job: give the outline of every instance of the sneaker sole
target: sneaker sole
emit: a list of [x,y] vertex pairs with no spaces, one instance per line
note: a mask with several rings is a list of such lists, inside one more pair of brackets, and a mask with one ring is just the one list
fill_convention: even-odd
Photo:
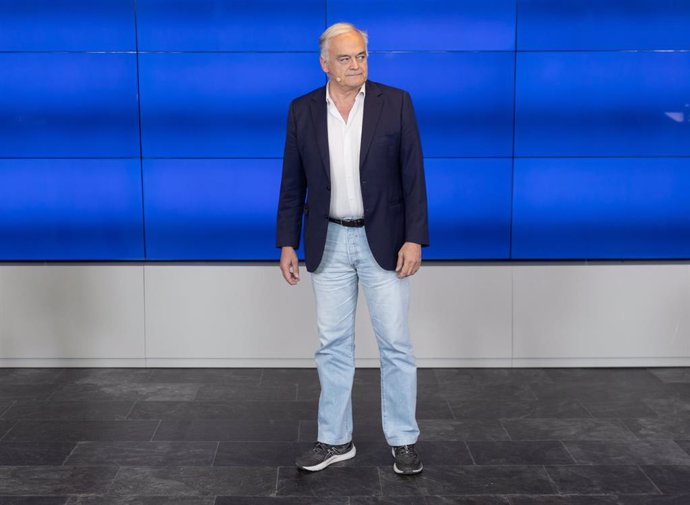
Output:
[[346,453],[339,455],[334,455],[317,465],[306,467],[308,466],[297,466],[301,469],[307,471],[314,472],[322,470],[330,465],[334,463],[351,459],[355,457],[356,453],[356,449],[354,445],[353,445],[351,450]]
[[418,469],[411,471],[402,471],[398,468],[396,464],[394,462],[393,469],[396,474],[403,475],[412,475],[420,473],[423,469],[423,465],[421,465]]
[[[396,474],[403,475],[413,475],[422,472],[423,468],[423,464],[420,464],[420,467],[417,469],[409,471],[403,471],[398,468],[396,463],[394,463],[393,468],[393,469]],[[392,450],[393,457],[395,457],[395,452],[396,451]]]

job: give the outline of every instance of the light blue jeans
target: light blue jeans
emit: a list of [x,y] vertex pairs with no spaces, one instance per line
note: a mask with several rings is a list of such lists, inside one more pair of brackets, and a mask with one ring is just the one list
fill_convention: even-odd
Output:
[[317,270],[311,276],[315,296],[320,348],[315,356],[321,387],[318,417],[318,441],[328,444],[337,445],[350,442],[353,428],[351,394],[355,368],[354,357],[355,316],[358,294],[358,280],[362,283],[380,353],[382,420],[384,433],[389,446],[414,444],[420,434],[415,417],[417,381],[416,368],[408,327],[409,279],[399,279],[396,272],[385,270],[378,265],[370,250],[364,228],[350,228],[329,222],[327,238],[323,258]]

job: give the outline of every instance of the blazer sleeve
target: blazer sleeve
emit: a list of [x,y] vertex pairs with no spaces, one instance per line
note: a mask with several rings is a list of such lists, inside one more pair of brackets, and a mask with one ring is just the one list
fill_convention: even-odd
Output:
[[302,217],[304,209],[307,186],[306,178],[297,140],[297,127],[295,113],[295,102],[293,101],[290,106],[288,115],[286,139],[284,152],[282,173],[277,216],[276,247],[292,246],[295,250],[299,247],[302,224]]
[[424,172],[422,148],[415,113],[409,93],[404,92],[402,107],[402,131],[400,148],[401,172],[405,211],[405,241],[421,244],[423,246],[429,246],[426,184]]

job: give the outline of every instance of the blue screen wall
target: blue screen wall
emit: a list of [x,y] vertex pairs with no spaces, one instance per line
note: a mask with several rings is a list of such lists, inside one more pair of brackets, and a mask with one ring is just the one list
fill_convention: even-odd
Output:
[[279,254],[272,244],[287,110],[290,100],[326,82],[318,64],[317,38],[328,24],[347,19],[370,32],[370,78],[411,91],[418,118],[426,158],[431,244],[423,255],[431,260],[690,259],[690,84],[690,2],[671,0],[298,0],[291,2],[271,0],[0,0],[0,260],[275,260]]

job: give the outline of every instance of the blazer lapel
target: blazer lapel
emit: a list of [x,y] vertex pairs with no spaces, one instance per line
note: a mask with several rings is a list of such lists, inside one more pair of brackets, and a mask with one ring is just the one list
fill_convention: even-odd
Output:
[[363,167],[383,108],[383,104],[382,93],[379,87],[373,82],[367,81],[363,115],[362,135],[360,149],[360,170]]
[[327,119],[327,109],[325,87],[318,90],[312,97],[311,110],[311,114],[315,129],[317,145],[321,156],[324,170],[328,179],[330,180],[330,164],[328,138]]

